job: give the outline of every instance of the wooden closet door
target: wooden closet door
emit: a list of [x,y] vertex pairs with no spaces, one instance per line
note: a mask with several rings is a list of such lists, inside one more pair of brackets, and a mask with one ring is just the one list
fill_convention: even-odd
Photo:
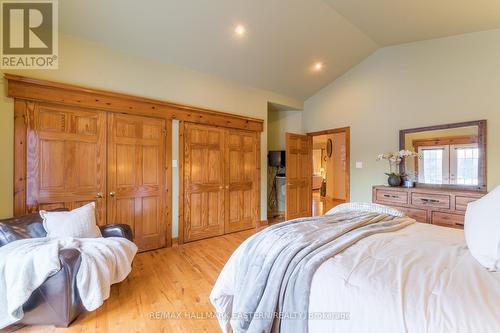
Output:
[[312,140],[311,136],[286,133],[286,209],[285,216],[286,220],[302,217],[307,217],[312,215]]
[[141,251],[164,247],[166,243],[167,218],[166,214],[165,155],[165,139],[166,133],[165,120],[160,119],[109,113],[108,118],[108,224],[121,223],[130,225],[134,232],[134,241]]
[[224,147],[224,130],[214,127],[186,123],[185,130],[184,174],[184,240],[187,242],[214,236],[222,235],[224,231],[224,169],[223,165]]
[[106,183],[106,148],[105,144],[106,136],[106,114],[102,112],[41,103],[27,103],[27,133],[26,170],[27,174],[26,193],[27,212],[59,208],[74,209],[91,202],[96,202],[96,216],[98,225],[104,225],[106,221],[105,211],[106,207],[106,198],[104,194]]
[[244,230],[254,227],[257,220],[260,202],[260,193],[258,193],[258,148],[258,141],[256,133],[237,130],[228,130],[226,137],[226,196],[226,212],[225,231],[226,233]]

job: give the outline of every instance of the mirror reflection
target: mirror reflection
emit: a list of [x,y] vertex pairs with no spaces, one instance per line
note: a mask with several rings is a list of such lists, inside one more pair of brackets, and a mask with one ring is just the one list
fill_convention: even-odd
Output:
[[404,142],[406,150],[417,152],[420,156],[406,161],[406,173],[413,176],[420,183],[427,184],[475,186],[479,184],[480,151],[479,142],[479,126],[468,126],[466,127],[461,127],[438,130],[433,130],[410,133],[405,133],[405,137]]

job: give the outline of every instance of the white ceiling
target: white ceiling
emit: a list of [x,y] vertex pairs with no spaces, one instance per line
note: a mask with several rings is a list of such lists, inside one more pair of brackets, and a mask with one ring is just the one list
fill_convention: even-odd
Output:
[[380,45],[391,45],[455,35],[471,32],[500,28],[500,0],[494,0],[325,0],[338,12],[359,28],[367,35]]
[[[61,29],[64,33],[95,41],[125,52],[161,62],[186,67],[259,88],[270,90],[300,99],[305,99],[344,73],[369,55],[382,45],[386,45],[500,27],[500,1],[473,0],[242,0],[70,0],[59,1]],[[245,25],[247,32],[244,38],[236,39],[233,30],[237,23]],[[311,71],[312,64],[320,60],[325,66],[320,73]]]
[[[369,38],[336,12],[322,0],[148,0],[65,0],[60,2],[61,30],[66,33],[93,40],[123,51],[163,62],[187,67],[260,88],[270,90],[301,99],[305,99],[372,53],[378,46]],[[239,40],[235,38],[233,30],[237,22],[246,25],[247,35]],[[310,67],[317,61],[322,61],[325,65],[322,73],[311,73]]]

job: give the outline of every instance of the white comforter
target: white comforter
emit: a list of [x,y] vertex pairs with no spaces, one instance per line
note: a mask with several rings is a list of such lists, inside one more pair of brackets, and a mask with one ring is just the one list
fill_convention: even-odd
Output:
[[[496,332],[500,332],[500,272],[489,272],[476,262],[467,249],[462,231],[425,224],[417,223],[396,232],[377,234],[364,239],[322,264],[315,274],[312,283],[309,301],[309,312],[320,319],[309,320],[309,332]],[[231,312],[231,300],[234,272],[238,269],[234,264],[238,255],[236,251],[222,272],[211,295],[219,297],[220,301],[227,295],[224,311]],[[221,320],[222,329],[227,330],[226,321]],[[333,316],[336,320],[324,319]]]
[[77,275],[77,288],[84,307],[89,311],[97,309],[110,296],[110,286],[125,279],[131,270],[131,263],[137,251],[137,246],[124,238],[84,238],[80,239],[66,238],[37,238],[21,240],[10,243],[0,248],[0,329],[16,322],[23,317],[22,305],[29,299],[32,292],[40,286],[47,278],[60,270],[59,251],[64,248],[75,248],[81,252],[81,263]]

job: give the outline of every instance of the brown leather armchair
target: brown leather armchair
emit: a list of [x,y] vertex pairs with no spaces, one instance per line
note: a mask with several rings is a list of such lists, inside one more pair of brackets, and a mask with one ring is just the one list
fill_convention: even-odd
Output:
[[[80,299],[76,285],[76,277],[81,261],[80,252],[75,249],[62,249],[59,254],[61,265],[60,271],[48,278],[39,288],[34,291],[27,302],[23,306],[24,318],[15,325],[54,325],[58,327],[67,327],[81,313],[85,310]],[[43,226],[41,217],[37,212],[20,217],[0,220],[0,247],[16,240],[28,238],[45,237],[46,232]],[[133,240],[132,230],[128,225],[120,224],[101,226],[100,229],[103,237],[121,237]]]

